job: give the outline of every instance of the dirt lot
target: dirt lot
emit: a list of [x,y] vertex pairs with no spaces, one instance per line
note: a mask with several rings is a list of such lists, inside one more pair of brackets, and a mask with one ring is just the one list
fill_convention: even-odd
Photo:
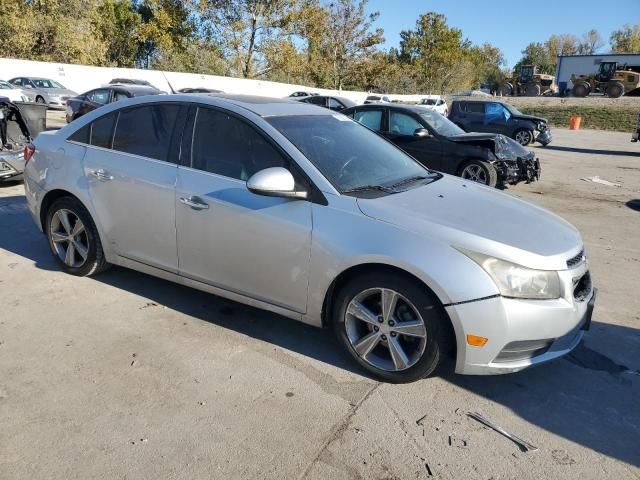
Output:
[[[541,183],[514,187],[508,192],[536,201],[571,221],[582,231],[599,294],[592,330],[571,357],[509,376],[432,378],[406,386],[380,384],[359,371],[337,347],[330,333],[118,267],[94,278],[76,278],[61,273],[27,211],[21,185],[0,186],[0,479],[151,479],[269,478],[348,479],[533,479],[556,478],[575,479],[640,479],[640,294],[640,144],[629,143],[629,134],[557,130],[552,145],[536,149],[544,165]],[[464,415],[468,411],[479,411],[540,449],[533,453],[522,453],[514,443]],[[581,179],[596,176],[622,186],[608,186]]]

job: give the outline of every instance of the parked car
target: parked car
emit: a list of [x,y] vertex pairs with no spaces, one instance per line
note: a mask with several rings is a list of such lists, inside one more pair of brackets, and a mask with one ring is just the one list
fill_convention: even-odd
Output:
[[19,107],[12,102],[9,98],[0,96],[0,183],[8,181],[14,181],[21,180],[25,165],[23,153],[24,146],[30,143],[32,139],[32,135],[28,125],[23,117]]
[[552,140],[551,132],[547,124],[547,119],[523,114],[510,104],[494,101],[462,100],[457,99],[452,102],[449,119],[468,132],[500,133],[514,139],[524,147],[537,141],[546,147]]
[[428,95],[420,100],[417,104],[435,111],[445,116],[449,115],[448,114],[448,107],[445,100],[438,95]]
[[289,97],[292,97],[296,99],[318,95],[319,94],[314,92],[308,91],[296,91],[289,95]]
[[391,103],[390,99],[386,96],[376,95],[369,95],[371,96],[367,96],[363,104],[382,103]]
[[261,97],[172,95],[158,98],[141,97],[105,106],[56,131],[42,133],[26,151],[25,198],[36,224],[45,234],[51,251],[63,271],[80,276],[96,274],[115,263],[318,326],[333,327],[339,343],[370,373],[385,381],[408,382],[427,376],[454,354],[456,372],[471,374],[508,373],[557,358],[573,350],[589,327],[595,298],[580,232],[556,215],[511,195],[429,170],[377,134],[342,115],[307,104]]
[[29,100],[28,96],[20,89],[8,82],[0,80],[0,96],[5,97],[9,99],[13,102],[28,102]]
[[351,100],[347,98],[336,96],[315,95],[299,99],[300,102],[310,103],[311,104],[324,107],[339,112],[345,109],[356,105],[356,103]]
[[66,113],[66,121],[68,123],[104,105],[129,98],[148,95],[157,95],[161,92],[154,87],[142,86],[135,84],[121,85],[120,83],[108,86],[94,89],[67,100]]
[[374,104],[357,106],[341,112],[382,135],[404,150],[425,166],[432,169],[455,175],[493,187],[502,187],[506,184],[514,185],[523,181],[528,183],[538,179],[540,174],[540,165],[533,152],[527,150],[513,140],[498,134],[486,134],[466,133],[442,115],[430,109],[420,106]]
[[50,108],[64,109],[66,105],[66,100],[71,97],[77,95],[77,93],[65,87],[58,82],[47,78],[31,77],[17,77],[9,80],[10,83],[23,90],[29,99],[29,101],[45,104]]
[[114,78],[108,83],[112,85],[114,84],[123,85],[135,85],[151,87],[157,90],[160,90],[148,81],[143,79],[123,78]]
[[224,92],[220,90],[202,87],[191,88],[189,87],[187,88],[183,88],[178,90],[177,93],[224,93]]

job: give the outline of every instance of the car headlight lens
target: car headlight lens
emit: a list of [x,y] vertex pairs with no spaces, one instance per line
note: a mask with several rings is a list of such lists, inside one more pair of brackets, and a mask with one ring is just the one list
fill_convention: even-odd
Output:
[[460,249],[462,252],[482,267],[492,279],[498,288],[502,296],[507,297],[525,299],[556,299],[561,297],[562,291],[560,280],[557,271],[534,270],[503,260],[477,253]]

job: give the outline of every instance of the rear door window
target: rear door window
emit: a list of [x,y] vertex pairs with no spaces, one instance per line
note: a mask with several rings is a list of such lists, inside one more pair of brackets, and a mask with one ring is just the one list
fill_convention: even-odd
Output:
[[91,124],[90,139],[90,144],[94,146],[105,148],[111,148],[113,130],[117,113],[115,112],[104,116],[96,120]]
[[478,102],[469,102],[465,104],[464,105],[464,111],[471,113],[480,114],[484,114],[485,110],[485,108],[484,103]]
[[173,130],[173,126],[180,107],[178,104],[158,104],[154,105],[147,105],[121,110],[116,127],[113,145],[114,150],[159,160],[166,161]]
[[382,131],[382,110],[362,110],[356,112],[353,117],[356,121],[364,125],[373,130],[378,131]]

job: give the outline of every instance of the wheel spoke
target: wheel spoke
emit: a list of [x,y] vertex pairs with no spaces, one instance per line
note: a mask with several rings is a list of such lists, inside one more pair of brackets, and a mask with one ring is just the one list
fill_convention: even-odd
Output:
[[356,342],[353,346],[355,350],[361,357],[365,357],[378,345],[380,338],[380,333],[374,331],[365,336]]
[[398,334],[403,335],[422,338],[426,337],[426,330],[423,323],[418,320],[414,321],[410,321],[398,323],[393,327],[393,331],[394,331]]
[[68,235],[71,234],[72,230],[69,219],[68,212],[64,210],[59,210],[56,214],[58,217],[63,228]]
[[75,237],[79,235],[85,231],[85,228],[82,222],[78,219],[77,220],[75,224],[71,233],[72,236]]
[[398,297],[397,293],[391,290],[383,289],[381,292],[381,297],[382,313],[384,321],[387,322],[392,319],[396,309],[397,301]]
[[74,244],[73,242],[69,242],[66,251],[64,261],[68,266],[73,266],[75,262],[75,249]]
[[51,238],[54,243],[67,242],[69,238],[65,235],[61,233],[57,232],[52,232],[51,234]]
[[409,360],[397,338],[398,337],[390,337],[388,344],[392,360],[396,369],[401,370],[407,368]]
[[84,260],[86,260],[88,254],[88,250],[85,246],[78,242],[74,242],[74,246],[76,250],[82,258]]
[[377,325],[378,323],[377,316],[366,307],[360,302],[355,300],[350,303],[348,308],[347,313],[364,322],[370,324]]

